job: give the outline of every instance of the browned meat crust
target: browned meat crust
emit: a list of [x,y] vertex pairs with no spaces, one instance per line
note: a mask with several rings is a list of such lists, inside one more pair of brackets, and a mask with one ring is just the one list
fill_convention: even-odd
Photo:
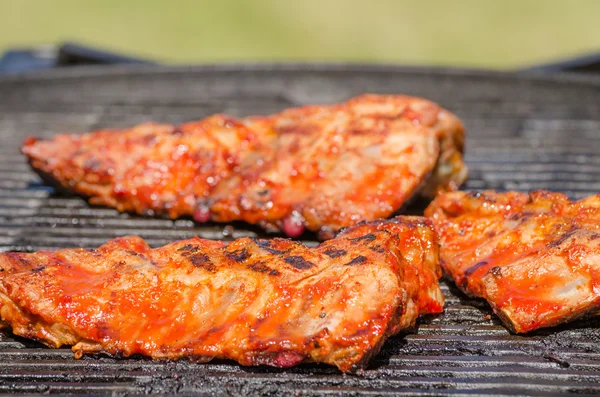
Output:
[[357,226],[315,248],[309,248],[287,239],[255,240],[244,238],[229,243],[193,238],[152,249],[139,237],[117,238],[94,250],[70,249],[32,253],[0,253],[0,319],[10,325],[15,334],[34,339],[53,347],[72,345],[77,358],[85,353],[102,352],[118,355],[143,354],[157,359],[186,357],[203,362],[216,358],[233,359],[244,365],[268,365],[287,367],[303,362],[320,362],[334,365],[345,372],[364,367],[389,336],[414,327],[418,313],[440,312],[444,303],[437,281],[439,266],[434,232],[426,219],[398,217],[393,220]]
[[465,293],[486,299],[508,328],[516,332],[523,333],[569,321],[587,315],[596,315],[600,306],[600,195],[572,202],[564,194],[539,191],[530,194],[514,192],[499,193],[487,191],[480,194],[457,192],[443,194],[436,198],[426,211],[426,215],[431,217],[440,236],[442,264],[445,270]]
[[335,231],[362,221],[391,216],[410,198],[417,194],[433,197],[437,191],[462,184],[466,177],[466,169],[462,160],[464,133],[462,125],[456,117],[433,103],[423,99],[403,96],[362,95],[342,104],[304,107],[289,109],[275,115],[237,120],[227,116],[218,115],[180,126],[145,124],[121,131],[99,131],[82,135],[60,135],[51,140],[43,141],[31,138],[25,142],[23,150],[35,170],[64,188],[89,197],[91,202],[141,214],[164,214],[170,217],[193,216],[198,221],[228,222],[238,220],[261,225],[268,230],[281,230],[295,238],[305,229],[319,232],[323,238],[332,237]]

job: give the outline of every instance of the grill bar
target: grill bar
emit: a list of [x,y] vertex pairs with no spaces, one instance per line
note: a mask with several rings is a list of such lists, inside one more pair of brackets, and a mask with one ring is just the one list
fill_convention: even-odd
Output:
[[[402,93],[427,97],[458,113],[468,130],[466,162],[471,169],[467,189],[554,189],[578,198],[600,191],[600,79],[553,77],[381,67],[293,66],[215,67],[192,69],[100,69],[89,71],[54,72],[38,76],[0,79],[0,208],[0,250],[32,250],[96,246],[113,237],[137,233],[154,246],[197,235],[207,238],[231,238],[262,235],[257,229],[236,223],[233,231],[223,225],[196,226],[189,218],[175,221],[121,214],[111,209],[89,206],[82,198],[60,195],[42,183],[30,170],[18,149],[25,136],[50,137],[60,132],[124,126],[150,120],[182,122],[217,112],[228,112],[236,116],[274,112],[285,107],[306,103],[339,101],[361,92]],[[246,368],[224,360],[200,365],[186,361],[162,362],[140,357],[121,359],[100,355],[75,360],[69,348],[52,349],[12,335],[8,329],[0,330],[0,393],[134,394],[143,393],[249,394],[356,395],[515,395],[600,394],[600,320],[589,319],[524,336],[512,335],[503,327],[484,301],[467,297],[449,282],[441,283],[447,302],[444,315],[423,318],[417,333],[391,338],[362,375],[343,375],[331,367],[307,364],[292,369]]]

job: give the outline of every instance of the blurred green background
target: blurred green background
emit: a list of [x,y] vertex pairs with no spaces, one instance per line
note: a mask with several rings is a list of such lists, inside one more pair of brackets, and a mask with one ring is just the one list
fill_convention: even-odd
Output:
[[206,1],[178,0],[167,1],[141,0],[0,0],[0,52],[10,47],[57,43],[69,40],[171,63],[194,63],[228,61],[342,61],[462,66],[471,67],[510,68],[593,52],[600,51],[600,0],[460,0],[456,1],[328,0],[220,0]]

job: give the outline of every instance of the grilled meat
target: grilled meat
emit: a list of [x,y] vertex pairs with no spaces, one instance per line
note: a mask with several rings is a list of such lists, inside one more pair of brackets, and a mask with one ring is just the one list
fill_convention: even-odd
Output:
[[247,128],[239,121],[226,116],[218,115],[177,126],[150,123],[139,125],[127,130],[104,130],[82,135],[61,134],[50,140],[37,140],[33,137],[26,140],[22,150],[28,157],[31,165],[45,180],[88,197],[92,204],[111,206],[119,210],[148,214],[161,213],[173,218],[194,214],[199,198],[204,197],[224,178],[228,177],[241,161],[248,157],[255,159],[265,156],[264,151],[273,150],[274,133],[263,132],[260,136]]
[[172,218],[191,215],[198,221],[228,222],[238,220],[260,225],[270,231],[283,231],[294,238],[307,229],[318,232],[324,238],[332,237],[334,232],[363,220],[371,220],[392,215],[410,198],[419,193],[431,197],[439,190],[461,184],[467,176],[462,159],[464,133],[462,125],[456,117],[433,103],[422,99],[402,96],[361,95],[342,104],[294,108],[267,117],[251,117],[239,120],[219,115],[179,126],[145,124],[123,131],[102,131],[81,135],[60,135],[49,141],[42,141],[31,138],[25,142],[23,149],[33,168],[45,178],[67,189],[89,197],[91,202],[141,214],[164,214]]
[[480,194],[461,192],[445,193],[436,198],[426,211],[426,215],[431,217],[440,237],[442,266],[462,290],[470,295],[485,298],[508,328],[519,334],[569,321],[587,315],[595,315],[600,309],[600,199],[600,195],[572,202],[564,194],[540,191],[529,194],[513,192],[499,193],[487,191]]
[[176,242],[152,250],[140,237],[125,237],[112,240],[97,249],[65,249],[54,252],[21,253],[9,252],[0,254],[0,317],[16,334],[37,340],[49,346],[73,345],[75,356],[97,352],[127,356],[138,353],[156,358],[178,359],[185,357],[204,363],[214,358],[233,359],[244,365],[268,365],[288,367],[304,362],[320,362],[335,365],[344,372],[363,368],[389,336],[413,327],[419,312],[440,312],[444,303],[437,283],[438,263],[435,235],[429,221],[416,217],[400,217],[391,221],[359,225],[313,249],[288,239],[258,240],[243,238],[229,243],[195,238]]

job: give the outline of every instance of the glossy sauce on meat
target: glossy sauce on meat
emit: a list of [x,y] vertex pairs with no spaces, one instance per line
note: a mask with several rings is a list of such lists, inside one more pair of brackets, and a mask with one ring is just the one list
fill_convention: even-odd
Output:
[[217,358],[233,359],[244,365],[268,365],[287,367],[303,362],[320,362],[335,365],[344,372],[363,368],[390,335],[413,328],[419,313],[441,312],[444,301],[436,281],[440,271],[437,251],[428,248],[437,244],[432,227],[424,218],[399,217],[393,220],[357,226],[315,248],[285,239],[259,240],[244,238],[228,243],[195,238],[152,249],[140,237],[125,237],[112,240],[97,249],[66,249],[50,252],[0,254],[0,317],[18,335],[34,339],[53,347],[72,345],[76,356],[97,352],[126,356],[141,354],[156,358],[178,359],[185,357],[202,362]]
[[572,202],[563,194],[544,191],[528,193],[487,191],[479,194],[456,192],[443,194],[436,198],[426,211],[426,215],[431,217],[440,236],[442,264],[445,270],[465,293],[486,299],[505,324],[514,331],[522,333],[554,325],[587,315],[595,315],[600,308],[600,195]]
[[464,132],[461,122],[451,113],[424,99],[402,96],[363,95],[340,104],[307,106],[289,109],[273,115],[240,119],[219,115],[182,125],[146,124],[119,131],[99,131],[82,135],[63,134],[47,141],[29,138],[22,147],[33,168],[48,181],[90,198],[91,202],[141,214],[163,214],[173,218],[192,215],[197,222],[215,221],[220,222],[243,221],[296,237],[306,229],[320,233],[321,238],[330,238],[340,229],[367,220],[391,216],[411,197],[420,194],[432,197],[437,191],[462,184],[466,177],[466,169],[462,160]]

